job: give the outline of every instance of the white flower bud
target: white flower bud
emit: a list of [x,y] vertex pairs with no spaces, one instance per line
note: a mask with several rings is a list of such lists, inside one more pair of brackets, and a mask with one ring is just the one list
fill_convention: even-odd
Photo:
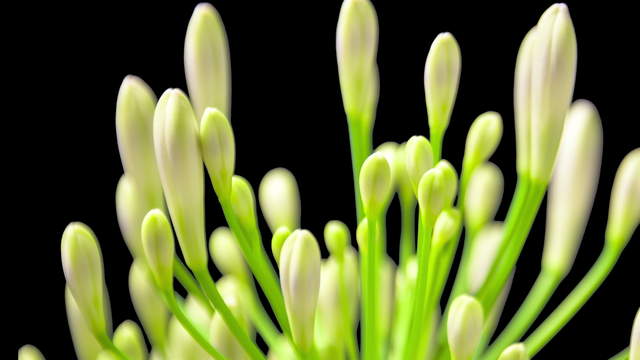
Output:
[[434,225],[432,239],[432,247],[435,248],[441,249],[448,243],[459,236],[462,228],[462,217],[460,211],[454,208],[448,208],[440,213]]
[[139,260],[135,260],[131,267],[129,274],[129,290],[134,308],[141,323],[153,346],[161,348],[164,347],[169,314],[165,304],[158,290],[154,284],[153,276],[145,262]]
[[525,345],[522,343],[517,343],[511,345],[504,350],[501,354],[498,360],[528,360],[530,359],[526,351]]
[[231,207],[244,230],[257,229],[257,220],[255,208],[256,207],[254,194],[250,184],[246,179],[240,176],[234,175],[232,179],[231,196]]
[[[170,321],[168,329],[167,348],[167,359],[196,360],[211,360],[210,356],[193,338],[176,318],[172,317]],[[189,295],[185,302],[185,311],[188,318],[194,323],[195,327],[199,329],[204,333],[208,330],[213,315],[208,308],[203,305],[195,298]]]
[[452,303],[448,317],[447,327],[448,341],[453,360],[471,360],[478,345],[482,334],[484,319],[482,305],[473,297],[466,295],[460,295]]
[[365,160],[362,166],[359,178],[360,190],[366,216],[380,216],[386,209],[391,199],[392,194],[392,189],[391,170],[389,164],[384,155],[378,153],[374,153]]
[[44,356],[42,354],[35,346],[31,345],[23,345],[18,351],[18,360],[45,360]]
[[297,183],[295,177],[289,170],[282,168],[277,168],[269,171],[263,178],[259,187],[259,200],[262,213],[272,232],[275,232],[280,226],[285,226],[291,229],[296,229],[300,227],[300,197]]
[[475,294],[484,284],[495,260],[502,241],[504,228],[502,223],[497,222],[486,225],[476,236],[474,240],[468,269],[470,270],[467,275],[468,283],[467,285],[470,293]]
[[433,151],[430,143],[424,136],[414,136],[410,138],[405,147],[405,159],[407,174],[415,195],[417,196],[419,183],[422,177],[427,171],[433,167]]
[[466,225],[468,229],[473,232],[477,232],[487,223],[493,220],[502,200],[504,185],[504,181],[502,173],[495,164],[488,162],[477,167],[472,174],[465,193],[464,206]]
[[514,105],[515,119],[516,141],[516,162],[518,175],[528,174],[530,170],[531,136],[531,109],[532,69],[534,54],[534,47],[536,32],[535,26],[526,35],[521,43],[517,57],[516,63],[514,85]]
[[137,187],[132,179],[127,175],[123,175],[118,182],[116,190],[116,208],[118,221],[122,235],[129,250],[134,257],[144,256],[142,245],[140,238],[140,228],[142,221],[148,210],[144,204]]
[[233,131],[229,122],[223,113],[219,110],[215,108],[207,108],[204,112],[201,122],[199,135],[203,159],[207,168],[213,186],[219,197],[228,197],[231,190],[231,180],[235,170],[235,141]]
[[250,279],[250,273],[236,238],[230,230],[226,227],[220,227],[212,232],[209,242],[209,250],[214,263],[223,275],[232,275],[243,281]]
[[143,246],[148,265],[158,287],[163,291],[172,291],[173,287],[173,265],[175,253],[173,233],[167,218],[159,209],[150,210],[143,220],[141,233]]
[[79,360],[94,360],[102,350],[102,347],[89,328],[87,323],[76,302],[68,286],[65,286],[65,303],[68,323],[75,351],[76,355]]
[[127,356],[130,360],[146,360],[148,355],[147,349],[145,343],[142,332],[139,327],[134,321],[126,320],[118,326],[114,332],[113,339],[114,345]]
[[502,118],[497,112],[489,111],[478,116],[471,126],[468,133],[466,141],[463,163],[463,167],[465,171],[473,172],[476,166],[486,161],[492,156],[501,140],[503,129]]
[[609,213],[606,234],[607,241],[620,248],[624,247],[627,243],[640,222],[640,148],[637,148],[625,156],[618,168],[612,189],[609,209]]
[[347,248],[350,247],[351,243],[350,233],[348,228],[343,222],[336,220],[332,220],[327,223],[324,229],[324,238],[327,248],[331,254],[340,257],[342,256]]
[[630,343],[630,360],[640,360],[640,308],[639,308],[634,319]]

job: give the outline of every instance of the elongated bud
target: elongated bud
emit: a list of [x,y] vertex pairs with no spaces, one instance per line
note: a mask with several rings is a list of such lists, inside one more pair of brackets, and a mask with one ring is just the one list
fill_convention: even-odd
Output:
[[204,231],[204,189],[203,168],[198,137],[197,123],[189,101],[181,90],[169,89],[159,99],[154,118],[154,137],[155,151],[160,175],[170,214],[182,252],[189,267],[198,269],[206,267],[207,262],[206,242]]
[[[336,49],[340,83],[343,102],[344,107],[349,119],[360,119],[370,115],[371,109],[377,105],[378,91],[378,72],[376,62],[378,39],[378,24],[376,12],[369,0],[345,0],[342,4],[338,21],[336,36]],[[368,128],[373,124],[367,124]]]
[[142,241],[148,265],[158,287],[163,291],[172,291],[173,287],[173,264],[175,252],[174,245],[174,240],[170,224],[164,213],[157,209],[153,209],[145,217],[142,224]]
[[197,117],[201,117],[206,107],[213,107],[220,109],[226,116],[230,116],[231,85],[230,76],[230,62],[227,38],[222,19],[214,7],[207,3],[200,3],[196,7],[189,22],[185,39],[184,57],[185,73],[190,96],[193,100]]
[[149,208],[162,207],[162,188],[155,159],[153,140],[153,122],[156,98],[153,92],[145,82],[138,77],[129,75],[122,82],[118,95],[116,109],[116,131],[121,160],[126,174],[139,190],[140,202]]
[[[225,276],[216,283],[225,302],[235,317],[247,333],[252,332],[246,311],[247,305],[243,300],[250,296],[244,291],[243,284],[239,282],[240,280],[232,276]],[[249,358],[244,351],[244,349],[230,330],[222,317],[219,313],[214,313],[209,328],[209,337],[213,346],[223,355],[230,359],[247,359]]]
[[234,175],[232,179],[231,206],[241,225],[245,229],[257,229],[257,220],[255,208],[256,207],[254,194],[250,184],[246,179],[240,176]]
[[107,320],[105,314],[105,287],[102,257],[98,243],[91,229],[82,223],[75,222],[68,225],[63,234],[61,244],[61,255],[64,274],[69,288],[85,320],[94,334],[107,334]]
[[531,177],[544,183],[549,181],[553,168],[564,125],[564,121],[572,99],[575,80],[577,57],[577,50],[576,37],[567,6],[563,4],[554,4],[543,13],[536,27],[533,49],[531,71],[531,134],[530,167]]
[[42,354],[35,346],[31,345],[23,345],[18,351],[18,360],[45,360],[44,356]]
[[229,275],[233,275],[244,281],[249,279],[249,271],[246,263],[239,246],[237,240],[231,231],[226,227],[220,227],[212,232],[209,242],[209,249],[213,261],[222,274]]
[[434,225],[433,234],[433,241],[432,246],[435,248],[441,248],[451,241],[459,236],[462,228],[462,217],[460,211],[454,208],[448,208],[440,213]]
[[395,192],[397,189],[397,185],[396,180],[398,169],[397,170],[396,159],[398,144],[390,141],[382,144],[377,147],[374,153],[379,153],[383,155],[386,159],[389,165],[391,172],[391,177],[392,187]]
[[140,228],[142,220],[148,210],[144,204],[140,196],[141,195],[133,180],[127,175],[123,175],[119,181],[116,190],[116,208],[118,221],[122,235],[129,250],[134,257],[140,256],[144,256],[142,245],[140,238]]
[[630,360],[636,360],[640,359],[640,308],[639,308],[634,319],[630,343]]
[[359,250],[362,255],[367,251],[367,246],[369,239],[369,232],[368,219],[364,218],[358,225],[356,231],[356,242],[357,240]]
[[623,248],[627,243],[640,222],[640,148],[636,148],[624,157],[617,171],[612,190],[611,195],[608,220],[606,232],[606,240],[618,248]]
[[[172,317],[168,327],[167,352],[166,359],[190,359],[195,360],[206,359],[210,359],[209,355],[193,338],[176,318]],[[198,329],[208,329],[212,318],[212,314],[208,308],[201,304],[201,302],[189,294],[185,302],[185,312],[188,317]]]
[[467,275],[468,282],[467,286],[471,294],[476,293],[482,286],[485,282],[488,276],[494,261],[495,261],[503,236],[503,224],[497,222],[486,225],[476,236],[472,250],[469,267],[469,271]]
[[416,200],[415,195],[408,171],[406,151],[406,143],[402,143],[396,147],[392,172],[394,175],[394,179],[399,197],[402,201],[412,203],[414,204]]
[[503,131],[503,125],[501,116],[497,112],[489,111],[478,116],[471,126],[467,136],[463,164],[464,171],[472,172],[477,166],[486,161],[492,156],[501,140]]
[[436,166],[436,168],[441,169],[444,180],[444,184],[445,208],[452,205],[457,193],[458,185],[458,177],[454,167],[446,160],[440,160]]
[[506,348],[501,354],[498,360],[528,360],[530,359],[526,351],[525,345],[522,343],[516,343],[518,344],[513,344]]
[[135,260],[131,267],[129,274],[129,290],[133,305],[139,320],[140,320],[145,331],[148,336],[153,347],[160,348],[164,348],[169,314],[165,304],[158,290],[154,285],[153,275],[148,268],[145,262],[139,260]]
[[130,360],[143,360],[147,359],[148,353],[142,333],[138,325],[134,322],[130,320],[126,320],[118,326],[114,332],[113,339],[114,345],[126,355]]
[[291,229],[296,229],[300,227],[300,197],[297,183],[295,177],[289,170],[282,168],[277,168],[268,172],[263,178],[260,184],[259,191],[259,200],[262,213],[273,233],[281,226],[285,226]]
[[532,67],[534,55],[534,46],[536,35],[536,28],[534,27],[525,36],[520,46],[516,62],[514,85],[514,107],[515,119],[516,141],[516,155],[517,171],[519,175],[528,174],[530,170],[531,138],[531,113]]
[[320,253],[316,238],[307,230],[296,230],[289,237],[283,246],[280,258],[280,276],[282,289],[294,342],[303,351],[309,351],[313,346],[315,314],[320,282]]
[[418,186],[422,177],[427,171],[433,167],[433,151],[430,143],[424,136],[413,136],[408,141],[405,148],[405,157],[407,173],[415,195],[417,196],[418,192]]
[[384,155],[378,153],[374,153],[367,158],[364,162],[361,169],[359,178],[361,195],[366,216],[380,216],[385,210],[389,204],[392,194],[392,187],[391,170],[389,164]]
[[79,360],[88,360],[95,359],[102,350],[102,347],[89,328],[89,326],[80,310],[67,284],[65,288],[65,303],[68,323],[76,355]]
[[275,231],[272,237],[271,246],[272,253],[277,263],[281,262],[280,261],[280,256],[282,248],[284,243],[291,233],[289,229],[285,227],[281,227]]
[[552,180],[549,188],[545,245],[543,255],[543,267],[548,270],[555,271],[561,276],[567,273],[571,267],[582,239],[593,204],[599,177],[602,152],[602,127],[597,110],[589,101],[579,100],[572,107],[568,115],[558,153],[557,161]]
[[344,254],[346,248],[350,246],[351,242],[349,229],[347,227],[343,222],[336,220],[332,220],[327,223],[324,229],[324,238],[327,248],[331,254],[340,257]]
[[472,358],[479,343],[483,328],[484,318],[482,306],[475,298],[467,295],[460,295],[452,303],[448,318],[447,328],[448,340],[453,360],[467,360]]
[[482,164],[473,171],[464,196],[464,203],[466,226],[470,231],[475,232],[479,231],[484,225],[493,220],[501,202],[504,188],[504,180],[502,172],[495,164],[490,162]]
[[461,60],[460,49],[457,42],[451,33],[442,33],[437,36],[432,44],[427,56],[424,75],[424,83],[429,126],[431,134],[443,134],[448,126],[451,114],[457,93],[461,66]]
[[214,188],[219,197],[228,197],[231,190],[231,180],[235,170],[235,141],[232,128],[228,120],[222,112],[215,108],[207,108],[203,114],[200,126],[200,140],[202,155],[204,161]]
[[420,181],[418,188],[418,202],[420,207],[420,211],[424,213],[431,221],[435,221],[439,213],[446,208],[451,206],[456,193],[457,183],[457,178],[454,170],[448,162],[441,161],[438,166],[429,170],[425,173]]

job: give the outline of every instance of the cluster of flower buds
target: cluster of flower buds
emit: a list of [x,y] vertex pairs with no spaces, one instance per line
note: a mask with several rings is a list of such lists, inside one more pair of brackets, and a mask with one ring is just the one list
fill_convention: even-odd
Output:
[[[270,170],[260,182],[257,200],[250,182],[235,173],[235,141],[230,119],[230,63],[225,29],[217,11],[207,3],[196,6],[185,38],[184,59],[189,95],[178,89],[167,89],[158,100],[141,78],[127,76],[122,83],[116,105],[116,129],[124,173],[116,189],[116,208],[122,235],[133,257],[129,278],[130,295],[140,324],[127,319],[113,330],[100,246],[89,226],[71,222],[62,235],[61,250],[68,321],[77,356],[80,360],[207,359],[387,359],[522,360],[532,358],[552,339],[594,293],[612,269],[640,222],[640,147],[624,157],[614,180],[603,251],[591,270],[569,295],[528,337],[524,337],[570,269],[577,254],[594,201],[602,157],[602,125],[596,106],[585,100],[572,101],[577,59],[576,35],[566,5],[552,5],[523,40],[517,59],[514,90],[518,183],[506,219],[495,219],[502,200],[505,180],[499,167],[490,161],[503,136],[503,117],[492,111],[481,114],[470,126],[460,173],[443,157],[442,143],[452,115],[461,73],[461,49],[451,33],[438,34],[427,54],[424,77],[429,136],[413,136],[405,143],[387,142],[372,150],[372,134],[378,98],[378,20],[370,0],[344,0],[337,27],[336,48],[342,98],[350,133],[358,225],[353,242],[350,229],[341,220],[327,222],[321,244],[310,231],[301,229],[300,194],[295,176],[283,167]],[[547,189],[547,222],[540,276],[517,312],[500,334],[494,334],[512,282],[516,263]],[[227,222],[206,238],[204,214],[205,168]],[[387,234],[387,209],[397,193],[401,211],[401,235]],[[620,356],[640,359],[640,309],[634,320],[630,346]],[[258,224],[258,205],[271,231],[271,246],[265,246]],[[36,348],[26,344],[18,353],[19,360],[44,359]],[[454,273],[454,258],[464,233],[462,257]],[[452,275],[456,278],[444,308],[445,285]],[[397,263],[388,253],[388,242],[399,245]],[[223,276],[214,281],[209,272],[209,258]],[[322,242],[331,255],[321,258]]]

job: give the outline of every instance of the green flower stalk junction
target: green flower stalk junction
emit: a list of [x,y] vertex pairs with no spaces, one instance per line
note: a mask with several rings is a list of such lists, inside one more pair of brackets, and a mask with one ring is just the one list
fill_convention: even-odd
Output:
[[[503,172],[490,160],[502,137],[502,117],[493,111],[479,115],[468,131],[462,167],[459,172],[443,157],[442,146],[456,97],[461,68],[460,48],[452,35],[444,32],[435,38],[427,55],[424,76],[429,137],[414,136],[402,144],[386,142],[373,151],[372,136],[379,91],[377,57],[378,19],[370,0],[345,0],[340,11],[336,40],[340,85],[350,139],[358,228],[352,230],[336,219],[327,223],[322,238],[331,256],[322,260],[318,235],[300,228],[300,202],[296,178],[286,169],[278,168],[266,173],[258,190],[258,204],[272,234],[268,247],[258,227],[256,197],[248,181],[235,173],[235,142],[230,120],[230,66],[227,39],[222,20],[212,5],[200,4],[195,9],[185,37],[184,60],[189,97],[179,89],[167,89],[158,100],[141,78],[126,76],[119,91],[116,109],[117,138],[124,171],[116,190],[117,215],[122,234],[133,257],[129,280],[130,295],[140,323],[125,320],[113,332],[101,252],[97,237],[85,223],[69,223],[62,236],[61,257],[66,283],[66,312],[77,356],[81,360],[202,359],[360,359],[509,360],[533,358],[566,325],[604,281],[640,223],[640,147],[621,160],[611,192],[609,214],[602,252],[588,273],[536,329],[530,328],[573,265],[590,214],[599,177],[602,154],[602,126],[596,106],[586,100],[573,100],[577,55],[576,37],[568,9],[563,3],[550,6],[524,38],[517,57],[514,88],[517,183],[505,220],[494,219],[503,196]],[[504,330],[494,333],[510,288],[515,266],[546,192],[547,218],[541,270],[530,292]],[[206,238],[204,211],[204,186],[208,174],[227,222]],[[635,316],[630,345],[613,358],[640,360],[640,312]],[[399,239],[386,231],[387,208],[397,193],[402,223]],[[35,346],[25,345],[17,352],[20,360],[45,359]],[[389,241],[399,241],[398,263],[391,259],[386,248]],[[215,281],[207,269],[210,258],[223,275]],[[459,266],[452,266],[458,246],[463,250]],[[456,279],[449,295],[443,291],[448,278]]]

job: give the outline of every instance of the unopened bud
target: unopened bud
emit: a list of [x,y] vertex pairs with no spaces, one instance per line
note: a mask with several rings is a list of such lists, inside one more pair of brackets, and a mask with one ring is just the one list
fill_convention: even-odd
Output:
[[247,180],[240,176],[234,175],[232,179],[231,196],[231,207],[238,219],[242,228],[246,230],[257,229],[257,223],[255,197],[251,186]]
[[262,213],[272,232],[275,232],[280,226],[285,226],[291,229],[296,229],[300,227],[300,196],[296,180],[294,176],[289,170],[282,168],[277,168],[268,172],[263,178],[260,184],[259,191],[259,200]]
[[232,128],[228,120],[222,112],[215,108],[207,108],[202,116],[199,133],[202,156],[214,188],[219,197],[228,197],[231,190],[231,180],[235,170],[235,141]]
[[142,224],[142,241],[147,263],[158,287],[163,291],[172,291],[173,287],[173,263],[175,254],[173,234],[168,220],[164,214],[159,209],[153,209],[145,217]]
[[232,275],[244,281],[250,279],[249,271],[246,263],[236,238],[230,230],[226,227],[220,227],[212,232],[209,242],[209,249],[213,261],[222,274],[227,275]]
[[415,195],[417,196],[418,192],[418,186],[422,177],[427,171],[433,167],[433,151],[430,143],[424,136],[414,136],[410,138],[405,147],[405,160],[407,173]]
[[454,208],[448,208],[441,212],[437,218],[433,229],[432,244],[433,248],[441,249],[445,245],[459,236],[462,228],[462,217],[460,211]]
[[639,308],[634,319],[630,343],[630,360],[636,360],[640,359],[640,308]]
[[468,360],[472,358],[479,343],[482,334],[484,319],[482,305],[473,297],[466,295],[462,295],[453,300],[448,317],[447,327],[448,341],[453,360]]
[[464,209],[467,228],[474,232],[479,231],[484,225],[493,220],[501,202],[504,188],[504,179],[501,171],[495,164],[488,162],[479,166],[473,171],[464,196]]
[[76,355],[79,360],[86,360],[95,359],[102,350],[102,347],[88,326],[89,326],[79,308],[67,284],[65,291],[65,303],[68,323]]
[[148,354],[142,332],[139,327],[134,321],[126,320],[118,326],[114,332],[113,339],[114,345],[127,356],[130,360],[143,360],[147,359]]
[[473,243],[469,266],[469,271],[467,275],[468,283],[468,288],[471,294],[475,294],[484,284],[495,260],[503,238],[503,232],[504,228],[502,223],[497,222],[486,225],[476,236]]
[[360,189],[365,212],[365,215],[374,217],[379,216],[385,211],[391,199],[392,193],[392,189],[391,170],[388,162],[382,154],[378,153],[374,153],[365,160],[362,166],[359,177]]
[[346,225],[342,222],[337,220],[332,220],[327,223],[324,229],[324,238],[327,248],[331,254],[340,257],[344,254],[345,249],[351,244],[350,234],[349,230]]
[[288,228],[284,227],[280,227],[272,236],[271,247],[272,254],[277,263],[281,262],[280,261],[280,256],[282,248],[286,240],[292,232]]
[[140,256],[144,256],[142,245],[140,238],[140,228],[142,221],[148,210],[143,203],[140,192],[131,178],[127,175],[123,175],[117,185],[116,192],[116,208],[118,221],[122,235],[129,250],[134,257]]
[[490,111],[482,114],[476,118],[469,130],[466,141],[463,165],[464,170],[472,173],[478,165],[486,161],[492,156],[501,140],[503,129],[502,117],[496,112]]
[[606,234],[607,241],[611,243],[616,247],[623,248],[627,243],[640,222],[640,148],[637,148],[625,156],[618,169],[614,181],[611,196]]
[[153,276],[145,262],[139,260],[135,260],[131,267],[129,275],[129,290],[134,308],[141,323],[153,346],[163,348],[166,336],[166,329],[168,322],[168,311],[159,291],[154,284]]
[[530,359],[526,351],[525,345],[522,343],[516,343],[518,344],[513,344],[506,348],[501,354],[498,360],[528,360]]
[[35,346],[31,345],[23,345],[18,351],[18,360],[45,360],[44,356],[42,354]]

